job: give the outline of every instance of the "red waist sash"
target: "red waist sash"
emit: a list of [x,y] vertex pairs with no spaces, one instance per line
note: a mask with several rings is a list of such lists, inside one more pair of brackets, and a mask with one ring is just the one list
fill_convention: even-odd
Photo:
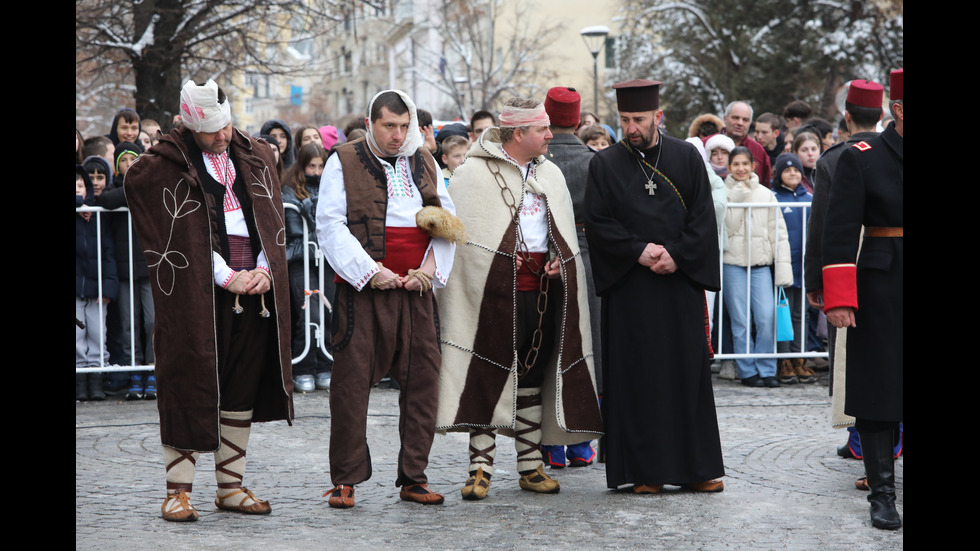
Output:
[[[407,275],[409,269],[418,269],[421,264],[430,241],[430,236],[424,231],[417,227],[386,227],[385,232],[385,256],[381,261],[386,268],[401,276]],[[337,276],[334,281],[338,283],[345,280]]]
[[517,271],[517,291],[537,291],[541,289],[540,274],[544,269],[547,259],[547,253],[517,253],[522,261],[522,265]]

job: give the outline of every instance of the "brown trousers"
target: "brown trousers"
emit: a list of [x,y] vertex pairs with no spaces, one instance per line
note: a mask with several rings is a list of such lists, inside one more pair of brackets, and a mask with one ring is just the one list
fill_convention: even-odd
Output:
[[436,301],[431,290],[421,294],[400,289],[376,290],[366,287],[360,293],[346,283],[339,283],[333,313],[333,334],[331,342],[335,356],[330,395],[331,418],[330,455],[331,480],[334,485],[354,485],[369,479],[372,473],[370,454],[366,438],[367,409],[371,387],[389,373],[400,387],[399,405],[400,409],[399,432],[401,447],[399,454],[396,486],[427,482],[425,471],[434,437],[441,355],[439,347]]

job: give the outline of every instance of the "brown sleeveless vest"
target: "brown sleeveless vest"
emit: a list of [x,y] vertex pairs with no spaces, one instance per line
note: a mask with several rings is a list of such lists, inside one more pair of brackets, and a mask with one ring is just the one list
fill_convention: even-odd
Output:
[[[340,156],[347,200],[348,229],[375,261],[385,257],[385,227],[388,195],[386,174],[380,162],[370,150],[366,140],[362,138],[337,147],[336,153]],[[423,148],[419,148],[409,159],[412,178],[421,195],[424,206],[441,206],[436,185],[443,183],[433,157]]]

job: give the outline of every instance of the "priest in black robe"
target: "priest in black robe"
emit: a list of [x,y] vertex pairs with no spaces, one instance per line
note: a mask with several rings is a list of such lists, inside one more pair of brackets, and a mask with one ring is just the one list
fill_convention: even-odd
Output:
[[695,491],[722,492],[724,469],[710,371],[711,347],[707,337],[705,290],[719,291],[720,271],[717,230],[708,176],[701,156],[692,145],[660,133],[659,81],[635,80],[614,85],[625,138],[595,155],[590,165],[586,197],[586,234],[593,257],[592,268],[597,292],[602,301],[602,347],[605,438],[607,485],[610,489],[632,485],[635,493],[658,493],[665,484],[678,485]]

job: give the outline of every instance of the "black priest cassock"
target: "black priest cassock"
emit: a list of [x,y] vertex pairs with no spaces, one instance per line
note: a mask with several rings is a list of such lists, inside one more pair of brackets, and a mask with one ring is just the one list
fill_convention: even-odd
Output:
[[[710,374],[710,347],[706,334],[705,289],[717,291],[720,285],[718,241],[711,191],[703,160],[692,145],[660,133],[653,146],[640,152],[625,139],[596,155],[590,165],[586,202],[586,233],[593,256],[592,266],[597,293],[602,300],[603,381],[604,393],[602,408],[606,434],[607,486],[612,489],[625,485],[697,484],[725,475]],[[678,267],[673,273],[662,275],[637,262],[648,242],[664,246]],[[620,89],[620,111],[647,111],[625,108]]]

